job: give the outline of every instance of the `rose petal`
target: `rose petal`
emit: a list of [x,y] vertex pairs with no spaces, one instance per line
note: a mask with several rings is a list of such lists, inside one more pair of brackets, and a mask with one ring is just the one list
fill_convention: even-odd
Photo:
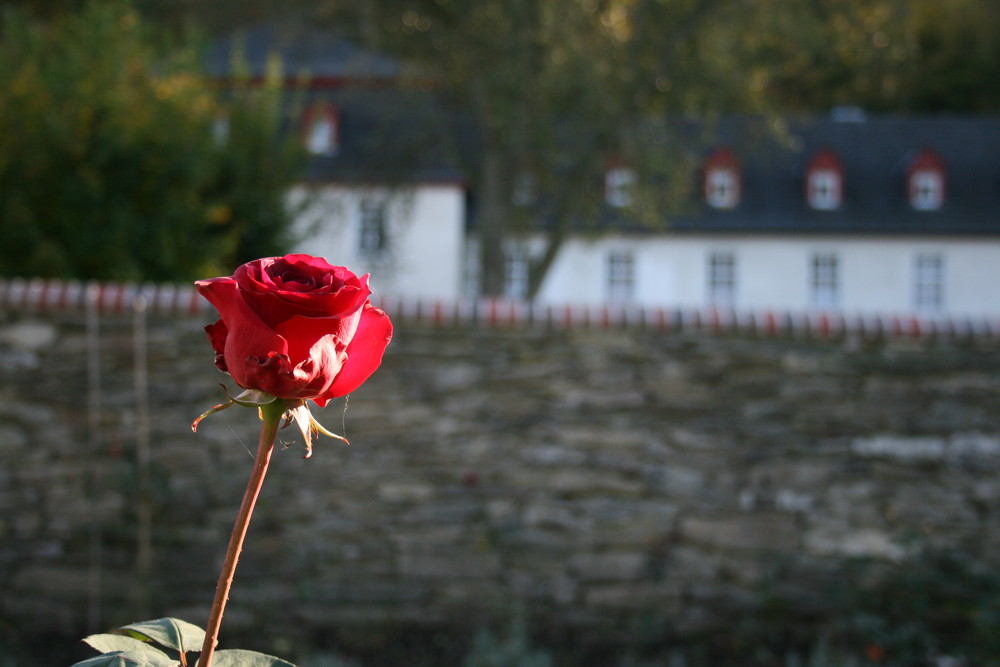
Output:
[[298,254],[281,257],[262,258],[239,266],[233,276],[244,290],[263,292],[280,292],[292,295],[299,293],[334,293],[345,285],[359,286],[358,278],[345,267],[333,266],[321,258]]
[[295,398],[292,394],[297,384],[294,379],[292,366],[286,355],[272,351],[260,357],[245,357],[240,367],[240,371],[245,383],[240,385],[250,388],[258,389],[280,398]]
[[213,350],[219,354],[223,354],[225,344],[228,334],[228,330],[223,320],[221,319],[214,323],[209,325],[204,328],[209,337]]
[[353,338],[347,347],[347,360],[343,367],[328,391],[319,399],[313,400],[322,407],[330,400],[350,393],[359,387],[380,365],[385,350],[392,338],[392,325],[387,315],[381,310],[369,304],[363,308],[358,326]]
[[215,364],[221,371],[228,373],[228,368],[226,364],[224,354],[225,348],[225,344],[228,334],[228,330],[223,320],[219,319],[216,323],[205,326],[205,330],[209,337],[213,349],[216,353]]
[[296,315],[315,317],[347,317],[361,309],[365,301],[369,299],[371,292],[366,286],[349,286],[343,286],[336,294],[318,294],[274,292],[254,292],[246,290],[242,292],[248,303],[263,321],[275,325]]
[[278,325],[274,330],[288,342],[287,354],[294,365],[315,355],[313,348],[325,336],[332,336],[340,341],[351,341],[356,334],[363,312],[360,310],[350,316],[342,318],[328,317],[323,318],[294,316]]
[[332,336],[323,336],[312,348],[308,357],[297,364],[292,363],[287,355],[272,353],[265,358],[257,359],[247,359],[245,363],[245,373],[254,386],[258,387],[271,394],[283,398],[311,399],[326,393],[332,380],[347,359],[346,346]]
[[239,285],[246,300],[262,320],[273,326],[295,315],[323,317],[344,317],[360,309],[371,294],[367,274],[359,278],[345,267],[334,267],[324,260],[306,255],[290,255],[283,258],[266,258],[247,263],[237,268],[233,278]]
[[324,395],[340,372],[347,359],[348,344],[344,342],[354,335],[361,317],[360,311],[354,316],[345,319],[329,318],[313,318],[296,316],[278,326],[277,331],[288,343],[288,356],[291,362],[299,371],[298,380],[309,387],[309,392],[300,392],[295,395],[304,398],[313,398]]
[[197,289],[218,311],[228,331],[224,347],[225,362],[229,372],[238,385],[250,389],[261,389],[276,396],[283,397],[264,386],[253,383],[251,376],[256,374],[252,364],[248,366],[247,361],[252,360],[256,363],[263,363],[273,355],[286,355],[288,346],[286,341],[260,319],[241,297],[236,281],[231,278],[217,278],[195,282]]

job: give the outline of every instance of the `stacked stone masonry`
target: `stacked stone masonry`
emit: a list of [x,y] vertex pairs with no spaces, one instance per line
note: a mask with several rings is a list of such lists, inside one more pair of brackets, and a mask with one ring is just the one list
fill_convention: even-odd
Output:
[[[624,632],[638,615],[652,614],[674,633],[696,633],[752,609],[762,583],[777,584],[804,608],[815,609],[820,583],[834,581],[846,562],[860,557],[899,567],[940,549],[957,549],[974,562],[996,564],[1000,510],[1000,349],[903,341],[869,344],[642,331],[512,330],[400,326],[380,371],[359,392],[316,413],[331,430],[347,433],[351,446],[324,439],[308,461],[296,435],[286,430],[260,500],[226,618],[226,632],[288,640],[401,626],[462,631],[494,622],[519,603],[563,633]],[[229,532],[252,462],[258,424],[252,410],[235,408],[211,417],[193,434],[191,419],[224,398],[203,331],[206,316],[154,318],[147,324],[153,582],[144,582],[136,570],[138,507],[144,501],[135,459],[138,419],[132,320],[127,314],[100,319],[100,430],[92,436],[86,327],[82,315],[5,314],[0,323],[0,632],[24,637],[41,628],[72,641],[91,631],[145,617],[173,615],[203,624]]]

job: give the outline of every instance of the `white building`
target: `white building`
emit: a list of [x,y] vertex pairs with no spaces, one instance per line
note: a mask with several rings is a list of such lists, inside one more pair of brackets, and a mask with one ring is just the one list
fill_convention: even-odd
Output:
[[699,308],[714,307],[746,311],[773,310],[797,312],[813,310],[837,311],[855,314],[884,314],[913,313],[931,316],[996,317],[1000,312],[1000,240],[984,241],[980,239],[806,235],[742,234],[704,236],[667,234],[650,237],[612,235],[598,240],[574,240],[566,243],[537,296],[540,303],[594,305],[609,303],[656,307]]
[[[712,145],[696,148],[699,165],[691,212],[666,220],[662,232],[630,231],[628,203],[618,188],[608,188],[605,234],[574,237],[566,242],[538,292],[538,302],[549,304],[628,303],[646,307],[717,308],[744,310],[828,311],[849,314],[916,314],[934,317],[1000,317],[1000,118],[856,118],[845,122],[831,117],[793,124],[787,136],[764,141],[750,119],[734,119],[721,124]],[[541,253],[541,240],[527,237],[511,245],[507,264],[509,297],[524,289],[527,260]]]
[[336,264],[348,266],[358,274],[371,273],[373,288],[377,295],[390,296],[396,299],[420,299],[432,301],[457,301],[462,297],[465,226],[465,188],[459,183],[412,182],[401,185],[361,185],[330,182],[297,187],[290,196],[291,205],[302,210],[298,217],[299,251],[324,257]]
[[[605,177],[607,202],[600,224],[604,233],[573,236],[566,240],[541,285],[535,302],[550,305],[629,304],[648,307],[839,312],[843,314],[917,314],[934,317],[1000,317],[1000,118],[868,117],[856,113],[792,122],[781,137],[763,130],[760,119],[736,118],[721,121],[708,144],[696,143],[707,134],[695,125],[672,136],[668,149],[685,151],[699,166],[687,213],[666,218],[661,230],[642,230],[630,220],[629,187],[644,175],[618,161]],[[456,156],[463,149],[447,114],[428,93],[405,92],[397,84],[398,64],[317,32],[268,28],[248,33],[243,44],[251,72],[264,72],[269,53],[279,54],[302,108],[294,123],[312,157],[307,180],[288,199],[298,210],[299,250],[371,274],[377,294],[391,299],[453,301],[469,297],[478,259],[466,202],[473,199]],[[506,263],[506,297],[517,300],[526,294],[528,264],[542,254],[542,240],[530,234],[509,239]],[[226,71],[231,44],[219,43],[213,57],[218,71]],[[301,72],[310,74],[303,90]]]
[[273,56],[281,61],[288,91],[289,132],[299,135],[310,157],[305,180],[289,193],[288,201],[296,215],[296,251],[321,256],[360,274],[371,272],[376,298],[386,297],[454,301],[462,297],[467,185],[446,146],[446,118],[432,95],[399,87],[399,63],[323,32],[294,24],[262,26],[216,42],[207,57],[209,72],[222,79],[229,77],[233,50],[240,52],[251,77],[263,77]]

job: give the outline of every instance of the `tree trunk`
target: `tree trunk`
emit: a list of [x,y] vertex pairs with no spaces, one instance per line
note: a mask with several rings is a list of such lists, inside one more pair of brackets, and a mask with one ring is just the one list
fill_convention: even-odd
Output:
[[477,223],[480,246],[480,291],[483,296],[494,297],[502,296],[504,291],[504,265],[503,242],[506,235],[507,211],[502,165],[503,161],[495,142],[490,136],[485,139],[481,168]]
[[527,300],[532,302],[536,299],[545,278],[561,249],[565,236],[563,230],[557,229],[547,236],[545,251],[537,261],[531,263],[528,278],[528,285]]

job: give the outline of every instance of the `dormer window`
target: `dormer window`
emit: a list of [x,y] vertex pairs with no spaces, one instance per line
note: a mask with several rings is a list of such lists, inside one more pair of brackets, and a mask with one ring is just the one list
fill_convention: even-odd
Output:
[[732,209],[738,204],[741,198],[741,182],[739,165],[734,156],[728,149],[720,148],[706,159],[705,172],[704,192],[706,204],[717,209]]
[[911,206],[917,210],[930,211],[940,209],[944,203],[945,187],[945,170],[943,161],[935,152],[925,149],[912,160],[908,171],[907,182],[908,197]]
[[843,169],[840,160],[832,150],[824,149],[815,155],[810,162],[806,171],[806,199],[810,207],[817,210],[833,210],[839,208],[842,202],[843,194]]
[[605,174],[605,200],[608,205],[617,208],[623,208],[632,205],[636,178],[636,174],[633,168],[619,164],[610,167]]
[[319,104],[308,109],[304,118],[304,141],[306,149],[313,155],[335,155],[339,147],[339,117],[334,109],[326,105]]

